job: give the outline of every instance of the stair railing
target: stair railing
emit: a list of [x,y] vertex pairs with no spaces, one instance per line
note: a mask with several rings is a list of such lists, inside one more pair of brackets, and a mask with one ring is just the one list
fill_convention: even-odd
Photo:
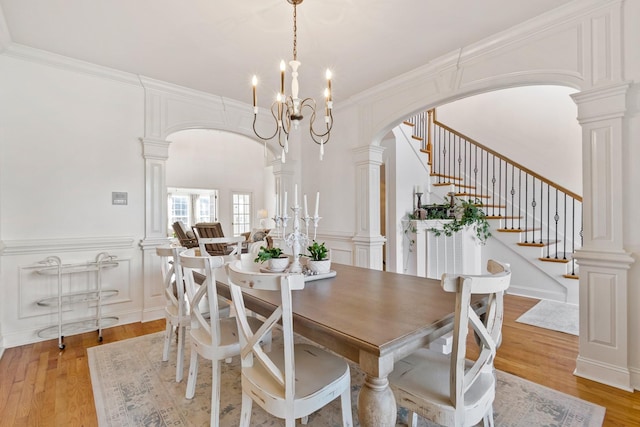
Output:
[[[432,175],[436,177],[438,185],[453,184],[457,196],[481,203],[488,217],[502,219],[502,232],[524,232],[523,245],[544,247],[544,259],[551,261],[572,261],[572,253],[582,245],[583,226],[582,221],[582,197],[455,130],[437,121],[434,110],[418,114],[406,121],[414,124],[414,134],[424,139],[421,150],[427,153]],[[571,262],[571,276],[575,276],[575,263]],[[556,253],[550,253],[553,246]]]

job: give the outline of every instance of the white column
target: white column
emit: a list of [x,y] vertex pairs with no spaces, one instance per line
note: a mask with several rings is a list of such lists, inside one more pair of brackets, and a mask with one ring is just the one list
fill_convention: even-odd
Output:
[[583,130],[583,173],[584,193],[583,208],[584,240],[583,247],[574,254],[579,266],[580,288],[580,325],[579,354],[575,371],[576,375],[631,391],[632,387],[629,365],[628,310],[628,281],[627,272],[634,260],[624,248],[623,233],[623,194],[622,182],[624,137],[623,132],[623,120],[626,110],[626,95],[629,85],[625,83],[588,90],[572,96],[578,107],[578,118]]
[[167,232],[168,222],[166,176],[166,164],[170,142],[165,140],[149,138],[141,138],[143,149],[143,156],[145,160],[145,237],[140,243],[143,253],[143,307],[142,320],[146,321],[162,317],[165,302],[159,260],[155,250],[157,246],[168,243]]
[[382,160],[383,147],[370,145],[353,149],[356,168],[356,234],[353,239],[355,248],[355,265],[379,270],[383,270],[383,247],[385,240],[380,233],[380,167]]

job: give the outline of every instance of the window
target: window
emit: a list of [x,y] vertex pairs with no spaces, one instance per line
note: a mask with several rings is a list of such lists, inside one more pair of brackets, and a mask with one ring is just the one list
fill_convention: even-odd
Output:
[[251,193],[233,193],[232,196],[233,220],[233,233],[235,237],[241,234],[241,233],[251,231]]
[[188,228],[199,222],[213,222],[217,221],[218,213],[218,205],[217,207],[218,194],[218,190],[207,190],[176,188],[168,188],[168,225],[169,235],[173,234],[172,224],[177,221],[182,221]]

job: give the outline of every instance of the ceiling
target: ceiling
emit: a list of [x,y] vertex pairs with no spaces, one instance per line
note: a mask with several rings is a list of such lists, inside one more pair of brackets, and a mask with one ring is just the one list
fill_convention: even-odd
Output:
[[[0,0],[0,27],[3,15],[12,42],[97,64],[250,103],[251,99],[250,77],[255,73],[262,83],[259,89],[260,104],[269,103],[277,89],[279,59],[292,60],[293,6],[285,0]],[[302,62],[300,69],[301,96],[321,97],[324,86],[324,71],[328,66],[333,72],[333,93],[336,104],[368,88],[427,63],[433,59],[513,26],[571,1],[563,0],[305,0],[298,8],[298,60]]]

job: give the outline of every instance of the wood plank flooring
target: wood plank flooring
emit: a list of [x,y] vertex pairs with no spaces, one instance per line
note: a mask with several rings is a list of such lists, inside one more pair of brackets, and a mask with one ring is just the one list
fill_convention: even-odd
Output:
[[[60,351],[57,346],[57,340],[53,340],[7,349],[0,361],[0,426],[96,426],[97,422],[89,372],[86,348],[98,345],[95,332],[65,338],[66,350]],[[503,328],[503,339],[496,361],[497,368],[546,386],[600,405],[607,408],[604,427],[640,427],[640,392],[630,393],[574,376],[578,345],[578,338],[567,334],[547,330],[514,322],[518,317],[534,305],[538,300],[508,295],[505,299],[505,322]],[[163,320],[144,323],[137,323],[110,328],[103,331],[103,343],[118,341],[163,330],[165,324]]]

